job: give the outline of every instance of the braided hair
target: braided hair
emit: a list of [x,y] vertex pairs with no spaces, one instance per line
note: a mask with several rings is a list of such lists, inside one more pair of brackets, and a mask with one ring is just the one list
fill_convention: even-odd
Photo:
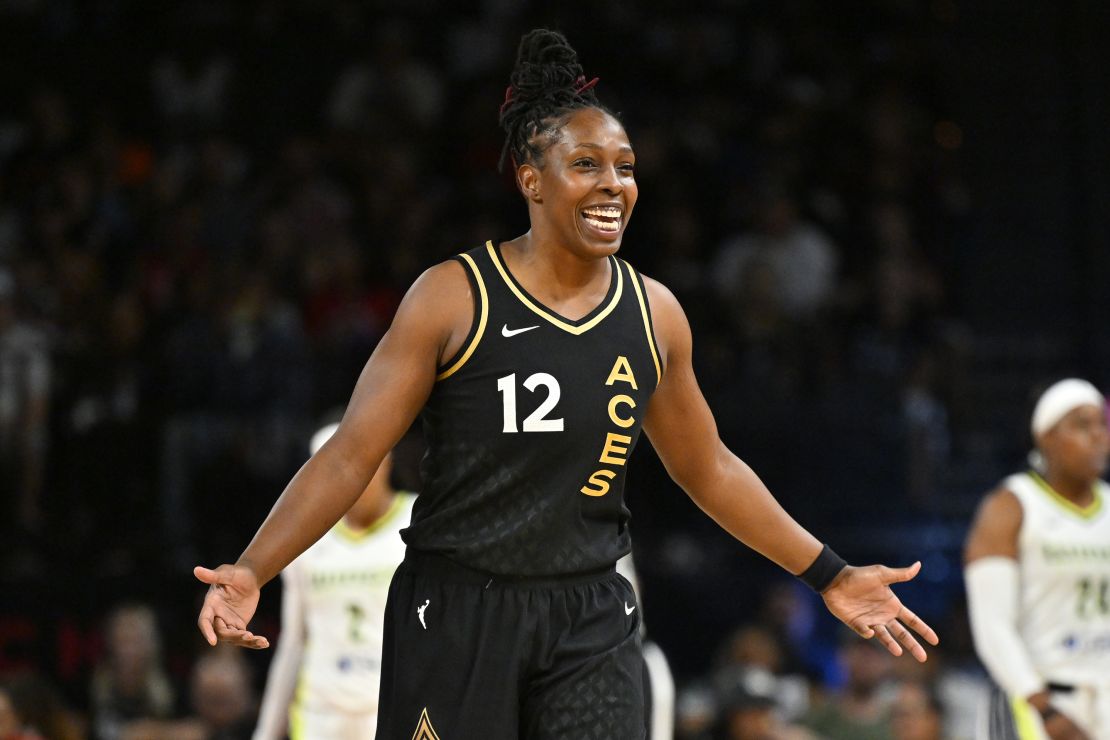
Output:
[[500,111],[499,121],[506,134],[498,167],[499,171],[503,169],[506,159],[510,158],[514,165],[527,162],[542,165],[542,153],[555,142],[557,132],[572,111],[584,108],[597,108],[613,115],[600,104],[593,89],[597,78],[587,81],[575,51],[561,33],[546,29],[535,29],[524,35],[519,44],[517,57]]

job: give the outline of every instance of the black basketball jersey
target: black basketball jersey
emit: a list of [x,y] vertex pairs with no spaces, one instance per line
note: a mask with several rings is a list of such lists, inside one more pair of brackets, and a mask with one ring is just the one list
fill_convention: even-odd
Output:
[[557,575],[578,573],[608,567],[630,550],[629,514],[622,497],[628,458],[638,439],[647,404],[662,375],[643,280],[625,261],[610,256],[611,280],[607,295],[593,311],[575,322],[562,317],[529,295],[508,271],[498,245],[488,242],[457,257],[468,274],[476,304],[471,331],[457,355],[439,369],[436,385],[421,415],[429,451],[423,460],[424,487],[414,507],[411,525],[401,533],[409,547],[440,554],[467,566],[500,575]]

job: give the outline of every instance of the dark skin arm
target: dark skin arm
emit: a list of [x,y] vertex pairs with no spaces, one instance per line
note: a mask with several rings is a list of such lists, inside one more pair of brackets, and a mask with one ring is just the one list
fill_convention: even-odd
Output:
[[[682,487],[695,503],[729,533],[795,575],[805,570],[819,555],[823,545],[783,509],[752,470],[723,444],[711,413],[697,383],[692,366],[692,337],[685,314],[672,294],[658,282],[644,278],[665,371],[645,415],[644,428],[671,477]],[[917,563],[906,569],[881,566],[845,567],[821,596],[832,613],[865,638],[876,636],[895,656],[907,649],[921,662],[927,654],[906,627],[912,628],[933,645],[939,642],[934,631],[902,604],[889,588],[890,584],[913,579],[921,565]]]
[[986,496],[980,505],[967,537],[964,554],[964,563],[968,564],[983,557],[996,556],[1018,560],[1018,537],[1023,518],[1022,507],[1014,494],[1005,489],[997,489]]
[[359,497],[382,460],[411,425],[433,389],[437,365],[457,351],[469,330],[473,309],[469,284],[460,264],[448,261],[429,270],[411,286],[390,328],[364,367],[344,416],[335,434],[294,476],[235,565],[225,564],[214,570],[198,567],[193,571],[197,578],[210,585],[198,619],[198,628],[212,646],[219,640],[250,648],[267,648],[268,640],[245,629],[257,607],[260,588],[329,530]]
[[[985,557],[1002,557],[1019,560],[1018,539],[1023,519],[1023,512],[1020,502],[1011,491],[1001,488],[987,495],[980,505],[967,537],[963,561],[968,564]],[[1044,722],[1045,729],[1052,740],[1086,740],[1089,736],[1063,713],[1056,713]],[[1041,713],[1051,705],[1051,695],[1047,688],[1026,697],[1026,701]]]

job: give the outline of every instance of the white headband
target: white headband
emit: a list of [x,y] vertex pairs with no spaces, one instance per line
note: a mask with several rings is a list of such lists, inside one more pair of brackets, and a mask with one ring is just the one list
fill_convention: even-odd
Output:
[[1073,378],[1069,378],[1055,383],[1042,394],[1035,407],[1031,421],[1031,430],[1035,439],[1052,428],[1068,413],[1078,407],[1089,404],[1101,407],[1106,403],[1103,396],[1089,381]]

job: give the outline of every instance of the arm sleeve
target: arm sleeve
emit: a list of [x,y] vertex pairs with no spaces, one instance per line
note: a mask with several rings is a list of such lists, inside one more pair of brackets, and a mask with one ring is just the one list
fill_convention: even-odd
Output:
[[297,565],[296,561],[282,571],[282,585],[281,632],[269,669],[266,685],[253,740],[279,740],[286,736],[290,706],[295,691],[305,647],[306,631],[303,597]]
[[1017,618],[1019,591],[1019,573],[1017,561],[1009,557],[992,556],[978,559],[968,564],[964,571],[970,621],[976,652],[994,680],[1012,697],[1025,698],[1044,689],[1046,684],[1035,668],[1017,629]]

